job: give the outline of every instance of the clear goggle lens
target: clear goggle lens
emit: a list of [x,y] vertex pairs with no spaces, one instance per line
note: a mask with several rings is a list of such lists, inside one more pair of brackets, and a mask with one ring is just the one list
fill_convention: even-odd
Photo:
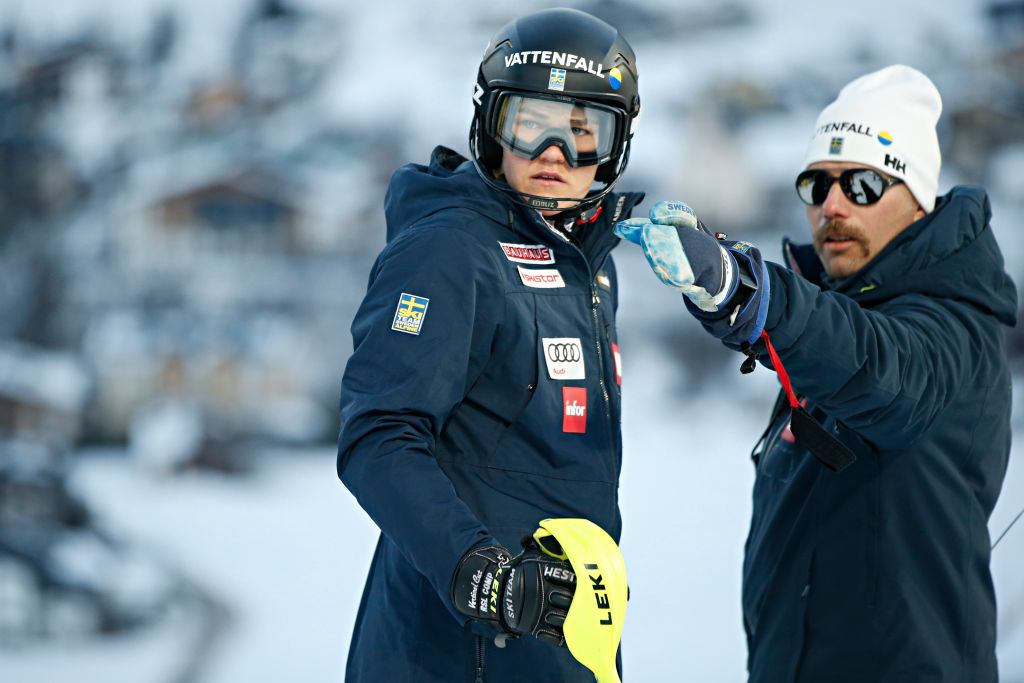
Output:
[[615,157],[619,135],[618,124],[625,114],[614,108],[580,100],[564,101],[511,93],[504,96],[500,103],[494,135],[503,147],[522,157],[534,159],[552,145],[559,147],[570,166],[583,166],[603,163]]

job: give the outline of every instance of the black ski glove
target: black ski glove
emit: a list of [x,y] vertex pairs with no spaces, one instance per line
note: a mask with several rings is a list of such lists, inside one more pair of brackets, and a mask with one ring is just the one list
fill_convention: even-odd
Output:
[[[523,537],[524,552],[510,560],[509,550],[499,546],[482,546],[471,549],[461,559],[452,580],[451,598],[458,611],[470,618],[488,623],[499,632],[494,640],[502,648],[505,640],[529,634],[555,646],[566,646],[563,627],[576,585],[576,576],[570,564],[556,557],[553,553],[562,554],[561,547],[545,550],[533,537]],[[551,538],[544,543],[558,544]]]

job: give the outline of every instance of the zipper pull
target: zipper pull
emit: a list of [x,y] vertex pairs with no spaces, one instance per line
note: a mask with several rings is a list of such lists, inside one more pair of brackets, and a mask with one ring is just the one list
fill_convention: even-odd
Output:
[[484,650],[485,642],[482,636],[476,635],[476,674],[475,683],[484,683]]

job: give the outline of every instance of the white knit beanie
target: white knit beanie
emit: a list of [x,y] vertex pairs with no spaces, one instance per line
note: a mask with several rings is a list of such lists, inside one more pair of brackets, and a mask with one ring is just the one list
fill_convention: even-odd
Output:
[[929,213],[934,207],[941,164],[941,157],[936,131],[936,125],[942,109],[941,97],[934,85],[924,74],[908,66],[893,65],[855,79],[843,88],[836,99],[820,113],[807,151],[804,168],[813,163],[828,161],[845,161],[865,164],[904,181],[924,211]]

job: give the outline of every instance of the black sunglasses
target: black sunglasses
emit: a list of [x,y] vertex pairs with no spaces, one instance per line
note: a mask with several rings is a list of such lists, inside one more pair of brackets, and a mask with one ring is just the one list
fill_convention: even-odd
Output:
[[833,183],[838,181],[841,189],[845,196],[857,205],[869,205],[878,201],[889,186],[904,182],[899,179],[885,176],[875,170],[866,168],[850,168],[842,171],[837,178],[824,169],[805,170],[798,175],[795,183],[796,191],[803,202],[812,206],[820,205],[825,201]]

